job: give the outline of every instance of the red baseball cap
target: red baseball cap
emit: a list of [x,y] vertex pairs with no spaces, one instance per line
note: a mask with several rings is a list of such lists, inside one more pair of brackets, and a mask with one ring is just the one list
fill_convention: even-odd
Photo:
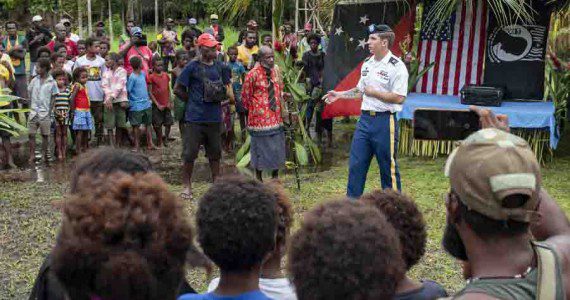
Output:
[[214,37],[214,36],[208,33],[204,33],[200,35],[197,40],[197,46],[215,47],[219,44],[220,44]]

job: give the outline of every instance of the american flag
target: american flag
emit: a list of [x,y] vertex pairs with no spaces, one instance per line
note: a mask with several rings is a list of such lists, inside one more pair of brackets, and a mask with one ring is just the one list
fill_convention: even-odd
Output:
[[433,5],[427,4],[424,10],[422,28],[420,34],[419,56],[421,70],[432,62],[436,64],[418,81],[415,92],[445,95],[458,95],[462,87],[466,84],[480,84],[482,80],[487,21],[487,6],[485,0],[476,0],[468,1],[462,0],[453,14],[445,23],[439,25],[428,22],[433,19],[430,14]]

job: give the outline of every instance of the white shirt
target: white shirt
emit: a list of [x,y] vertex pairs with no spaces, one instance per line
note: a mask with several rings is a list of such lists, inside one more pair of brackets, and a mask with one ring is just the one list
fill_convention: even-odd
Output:
[[102,87],[102,75],[106,70],[105,61],[102,57],[98,55],[92,60],[88,59],[85,54],[77,59],[72,69],[79,67],[86,67],[88,74],[88,80],[86,85],[90,101],[99,102],[104,100],[105,96],[104,91]]
[[[260,278],[259,285],[260,291],[268,297],[275,300],[298,300],[292,285],[287,278],[280,278],[274,279]],[[210,283],[208,287],[208,292],[213,292],[217,287],[219,283],[220,278],[214,278]]]
[[69,39],[76,43],[80,40],[80,38],[77,34],[73,33],[70,33]]
[[49,116],[51,108],[52,96],[58,92],[57,83],[50,74],[43,80],[38,76],[34,77],[31,81],[28,86],[28,91],[30,99],[30,109],[29,120],[33,119],[36,115],[40,118],[44,118]]
[[364,95],[364,90],[366,86],[371,86],[377,90],[383,92],[391,92],[403,96],[407,96],[408,82],[408,73],[405,64],[390,51],[382,60],[378,61],[373,57],[368,58],[363,64],[361,70],[361,76],[357,86],[360,92],[363,93],[363,101],[361,107],[362,110],[381,112],[389,111],[392,113],[398,112],[402,110],[402,105],[383,102],[379,99]]
[[[75,63],[71,60],[67,60],[64,65],[63,68],[63,70],[71,75],[72,75],[72,71],[74,64]],[[34,70],[35,72],[35,69]]]

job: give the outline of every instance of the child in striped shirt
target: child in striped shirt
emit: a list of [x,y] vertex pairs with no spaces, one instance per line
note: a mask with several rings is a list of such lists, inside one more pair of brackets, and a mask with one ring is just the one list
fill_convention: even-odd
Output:
[[70,124],[69,111],[70,113],[70,91],[67,84],[68,74],[62,69],[60,68],[53,71],[52,75],[56,81],[58,91],[54,96],[52,111],[54,111],[56,124],[55,133],[56,152],[57,158],[61,161],[65,160],[67,148],[67,137],[68,127]]

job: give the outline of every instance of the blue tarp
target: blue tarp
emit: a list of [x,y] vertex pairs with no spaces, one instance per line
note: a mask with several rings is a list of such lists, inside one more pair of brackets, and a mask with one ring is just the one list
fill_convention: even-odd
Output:
[[[548,129],[550,133],[550,148],[556,149],[559,139],[554,113],[555,113],[554,103],[550,102],[503,102],[501,107],[487,107],[497,114],[504,114],[508,116],[509,120],[509,126],[512,128],[523,128],[536,129],[541,128]],[[398,114],[398,118],[413,120],[413,113],[415,109],[420,108],[457,109],[468,109],[468,105],[462,105],[458,96],[437,95],[429,94],[410,93],[406,99],[402,111]]]

